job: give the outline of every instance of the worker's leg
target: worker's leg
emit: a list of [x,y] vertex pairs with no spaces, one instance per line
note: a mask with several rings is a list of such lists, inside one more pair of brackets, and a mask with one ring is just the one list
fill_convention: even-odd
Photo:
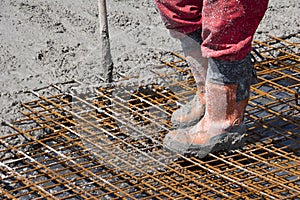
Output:
[[196,93],[192,100],[186,104],[175,111],[172,115],[171,120],[173,124],[179,127],[184,127],[193,125],[199,121],[203,117],[205,109],[205,85],[207,69],[207,58],[202,57],[202,54],[200,46],[202,41],[200,37],[201,33],[199,31],[193,32],[194,36],[190,34],[182,39],[181,37],[181,42],[183,50],[192,73],[194,77],[196,83],[197,89]]
[[248,101],[250,84],[252,77],[252,64],[249,56],[239,61],[230,62],[226,61],[221,61],[214,59],[209,59],[207,78],[205,87],[206,89],[206,108],[204,117],[196,125],[186,129],[179,129],[172,131],[165,136],[164,145],[165,147],[170,150],[182,153],[190,153],[195,154],[200,157],[206,156],[209,152],[218,151],[222,149],[230,149],[239,143],[243,136],[244,132],[244,127],[240,126],[243,120],[244,111]]
[[204,91],[204,86],[207,68],[207,59],[202,57],[201,48],[202,40],[201,36],[202,30],[201,31],[202,13],[202,0],[156,0],[157,6],[161,14],[162,18],[172,37],[179,39],[181,42],[183,50],[197,85],[197,92],[192,101],[188,103],[174,112],[171,119],[172,122],[180,127],[184,126],[188,126],[197,122],[200,120],[204,113],[205,104]]
[[202,46],[203,57],[214,58],[221,60],[234,61],[243,59],[251,49],[251,43],[255,32],[267,8],[268,0],[213,0],[204,0],[202,14],[202,37],[203,41]]
[[[242,122],[249,95],[250,81],[252,78],[252,66],[250,58],[248,54],[251,47],[251,42],[255,31],[265,11],[266,5],[266,1],[242,0],[238,1],[234,0],[229,0],[225,1],[219,0],[205,0],[203,10],[203,30],[202,37],[204,41],[202,45],[202,51],[205,56],[209,57],[208,69],[206,83],[206,107],[205,114],[201,121],[194,126],[188,129],[179,129],[171,132],[165,137],[164,146],[168,149],[182,153],[196,153],[199,157],[203,157],[210,152],[219,150],[223,148],[229,149],[242,138],[244,128],[240,125]],[[264,5],[263,9],[260,4]]]
[[172,37],[179,38],[183,37],[188,34],[201,29],[202,21],[201,15],[202,7],[202,0],[155,0],[158,9],[162,17],[162,19],[167,29],[169,30]]

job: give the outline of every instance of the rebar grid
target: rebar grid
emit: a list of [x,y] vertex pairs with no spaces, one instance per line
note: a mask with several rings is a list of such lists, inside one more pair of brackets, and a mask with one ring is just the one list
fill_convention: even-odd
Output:
[[195,84],[183,57],[174,53],[167,58],[162,65],[149,68],[146,73],[150,80],[134,75],[116,83],[103,85],[101,87],[87,86],[77,81],[55,84],[29,93],[37,99],[22,104],[21,112],[23,117],[10,123],[3,121],[3,127],[9,127],[4,131],[11,132],[0,138],[0,199],[178,199],[297,199],[300,195],[300,165],[299,161],[300,147],[300,122],[299,118],[300,102],[299,98],[300,76],[299,33],[282,38],[271,37],[267,42],[255,41],[253,55],[259,81],[251,87],[252,93],[244,120],[248,128],[246,145],[241,149],[211,154],[204,159],[200,159],[171,153],[163,149],[162,142],[166,133],[173,128],[170,119],[172,112],[191,98],[195,91]]

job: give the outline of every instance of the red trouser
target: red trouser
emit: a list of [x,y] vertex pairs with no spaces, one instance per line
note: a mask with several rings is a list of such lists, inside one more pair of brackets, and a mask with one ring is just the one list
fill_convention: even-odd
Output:
[[155,0],[164,22],[173,37],[178,38],[182,37],[181,33],[186,34],[191,33],[197,30],[202,29],[202,34],[201,36],[203,41],[201,48],[203,56],[222,60],[231,61],[240,60],[244,58],[251,49],[251,43],[255,32],[267,8],[268,0]]

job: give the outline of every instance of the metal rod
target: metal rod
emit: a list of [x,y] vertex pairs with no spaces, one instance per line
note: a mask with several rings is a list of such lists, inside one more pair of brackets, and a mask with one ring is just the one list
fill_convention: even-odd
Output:
[[101,64],[103,68],[104,72],[104,78],[106,82],[112,82],[113,80],[113,64],[110,47],[109,32],[108,26],[107,13],[106,0],[98,0],[99,15],[100,33],[100,40],[101,46],[100,44],[101,58]]
[[296,199],[300,194],[300,142],[299,133],[300,127],[299,86],[300,80],[300,61],[298,56],[300,35],[280,39],[273,37],[268,41],[254,43],[255,48],[264,59],[255,64],[259,81],[251,87],[251,95],[245,116],[248,128],[245,147],[228,152],[210,153],[205,159],[172,153],[163,149],[163,140],[167,132],[173,128],[169,118],[182,102],[180,98],[194,95],[194,81],[181,75],[190,76],[183,57],[174,53],[170,59],[175,62],[164,61],[162,66],[151,68],[155,80],[166,81],[161,84],[141,85],[130,83],[137,77],[127,77],[120,81],[109,84],[93,85],[85,85],[77,81],[65,83],[57,83],[25,94],[28,99],[32,95],[33,101],[21,103],[20,118],[10,123],[0,117],[0,130],[6,134],[0,137],[0,199],[177,199],[265,199]]

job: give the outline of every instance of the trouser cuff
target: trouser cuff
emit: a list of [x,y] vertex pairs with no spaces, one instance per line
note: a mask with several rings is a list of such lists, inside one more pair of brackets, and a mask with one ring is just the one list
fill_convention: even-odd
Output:
[[249,91],[251,83],[255,78],[253,64],[249,53],[244,59],[237,61],[225,61],[212,58],[209,58],[208,61],[207,82],[208,81],[212,83],[223,85],[228,84],[237,84],[237,89],[236,100],[237,102],[246,99],[250,97],[250,91]]

